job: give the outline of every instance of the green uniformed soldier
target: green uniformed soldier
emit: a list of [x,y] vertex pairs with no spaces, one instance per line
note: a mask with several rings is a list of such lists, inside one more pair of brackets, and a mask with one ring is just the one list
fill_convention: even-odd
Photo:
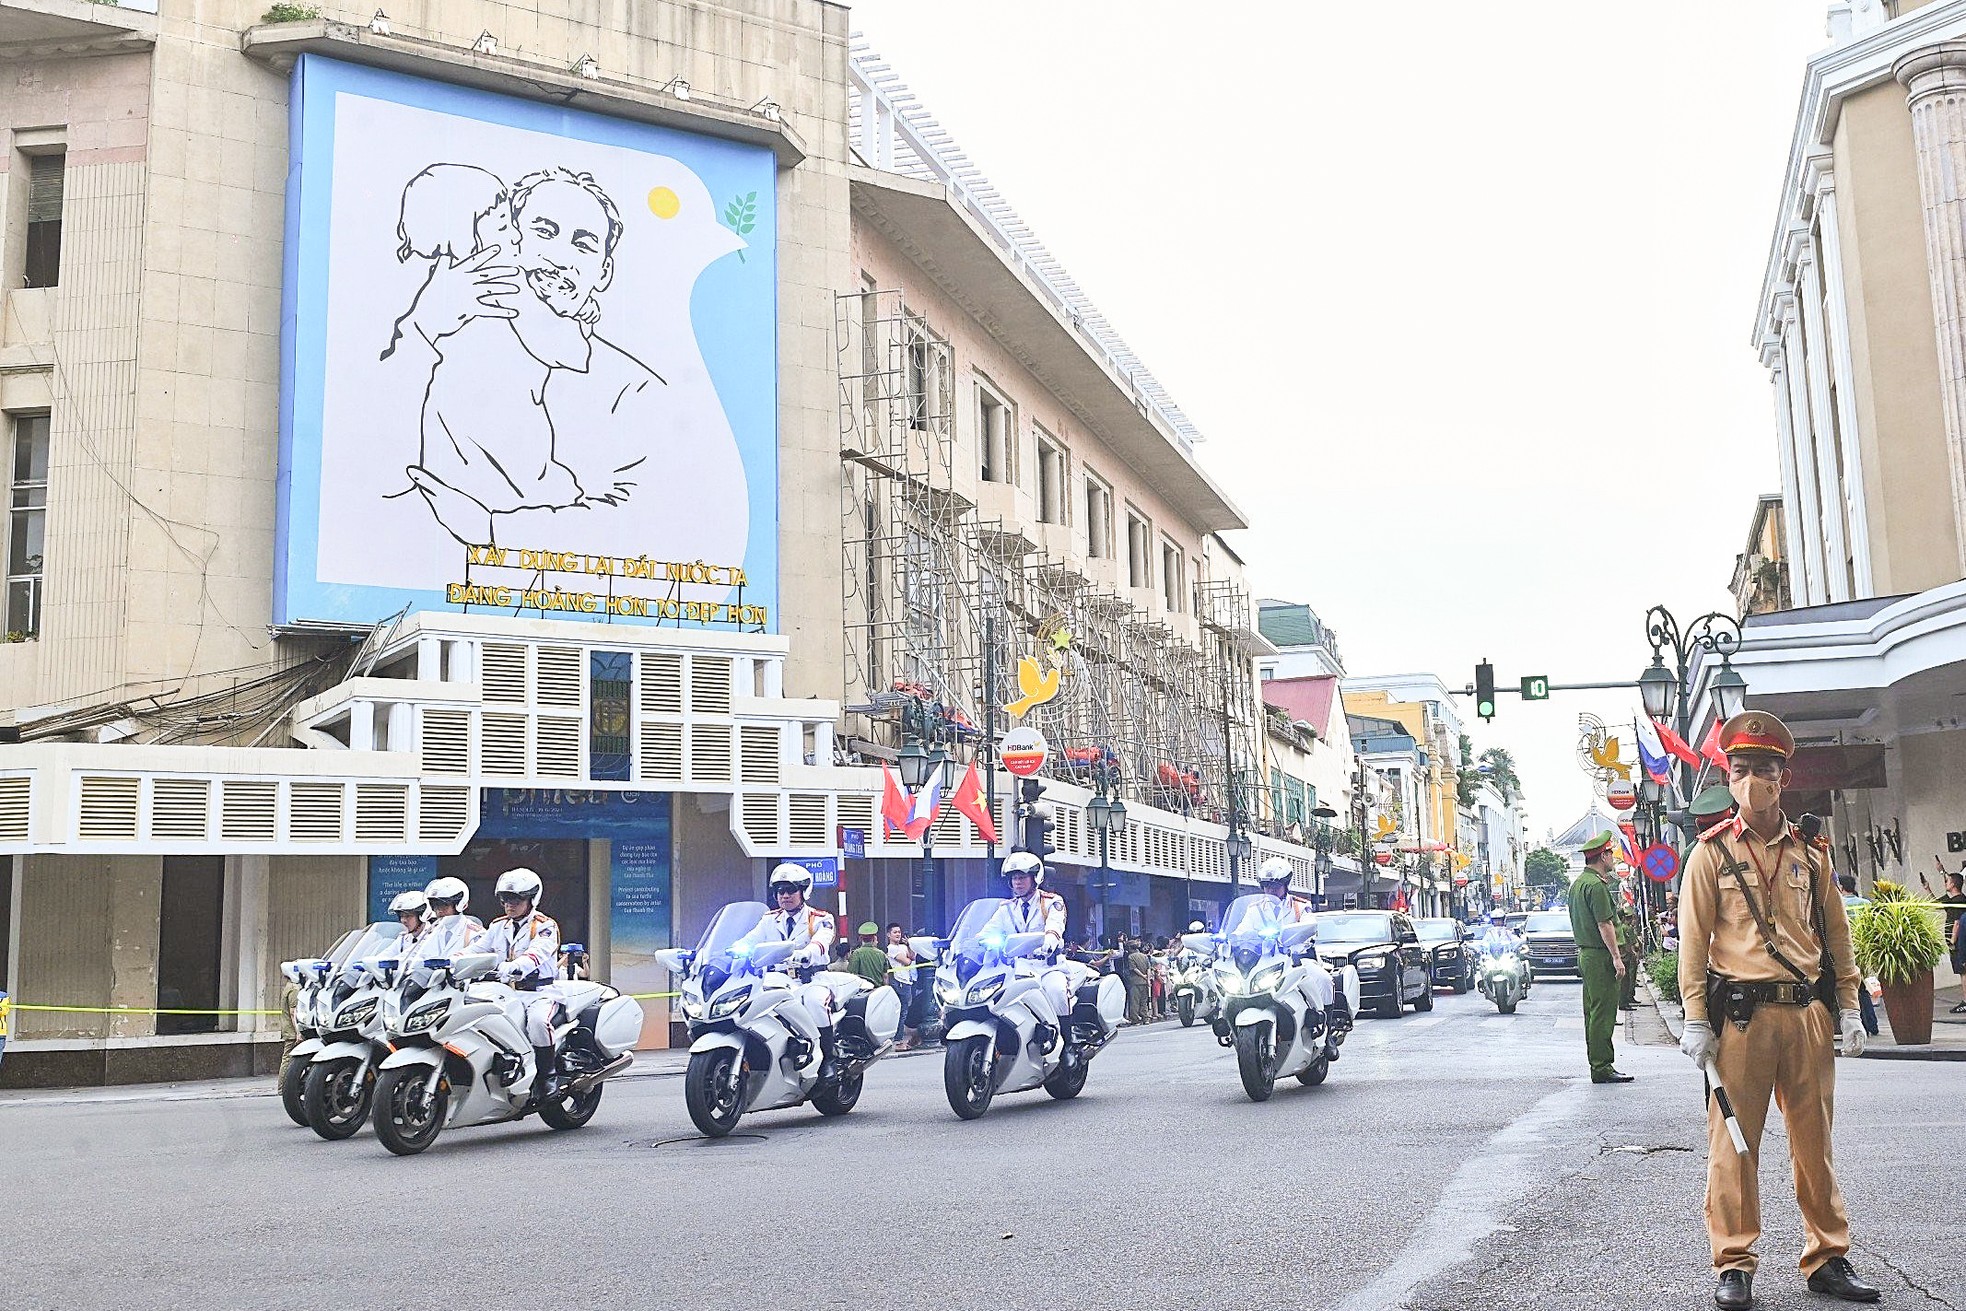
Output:
[[1689,808],[1695,839],[1680,851],[1680,870],[1684,870],[1687,861],[1697,846],[1697,835],[1732,817],[1736,804],[1727,787],[1719,783],[1707,787],[1698,794]]
[[1635,1006],[1635,990],[1639,961],[1635,914],[1621,892],[1613,892],[1615,934],[1623,967],[1620,983],[1619,1010],[1632,1010]]
[[1613,1036],[1617,1021],[1617,1000],[1621,977],[1626,971],[1615,930],[1613,900],[1606,878],[1615,865],[1616,843],[1609,830],[1600,833],[1580,849],[1586,865],[1569,887],[1568,905],[1583,983],[1582,994],[1588,1060],[1593,1084],[1632,1082],[1632,1077],[1614,1068]]

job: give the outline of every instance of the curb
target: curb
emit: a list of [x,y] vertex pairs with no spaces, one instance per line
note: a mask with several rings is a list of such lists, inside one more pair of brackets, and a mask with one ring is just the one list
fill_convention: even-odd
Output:
[[[1966,1046],[1955,1046],[1931,1044],[1913,1046],[1877,1043],[1873,1038],[1874,1045],[1868,1045],[1857,1059],[1907,1061],[1966,1062]],[[1682,1017],[1677,1023],[1648,977],[1640,981],[1666,1028],[1677,1042],[1684,1026]]]

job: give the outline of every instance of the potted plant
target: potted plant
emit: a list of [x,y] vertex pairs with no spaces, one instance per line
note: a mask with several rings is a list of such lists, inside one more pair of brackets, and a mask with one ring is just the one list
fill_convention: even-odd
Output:
[[1875,885],[1873,903],[1858,910],[1851,923],[1853,945],[1860,974],[1877,977],[1883,985],[1883,997],[1895,1041],[1901,1045],[1928,1045],[1932,1036],[1935,967],[1946,952],[1936,913],[1908,900],[1905,887],[1881,879]]

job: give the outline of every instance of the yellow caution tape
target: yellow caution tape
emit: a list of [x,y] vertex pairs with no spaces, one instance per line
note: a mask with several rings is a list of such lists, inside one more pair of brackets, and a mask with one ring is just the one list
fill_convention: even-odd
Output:
[[623,994],[630,999],[641,1000],[672,998],[680,996],[680,992],[660,992],[629,994]]

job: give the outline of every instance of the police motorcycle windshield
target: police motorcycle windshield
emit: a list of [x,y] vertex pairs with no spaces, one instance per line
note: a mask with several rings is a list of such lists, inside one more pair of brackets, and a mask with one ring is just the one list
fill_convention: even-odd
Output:
[[340,977],[337,984],[337,991],[344,994],[352,991],[357,981],[355,973],[346,967],[389,954],[401,930],[399,921],[390,920],[372,923],[352,945],[350,950],[337,964]]
[[1239,965],[1244,965],[1245,956],[1253,960],[1277,950],[1283,927],[1284,906],[1278,898],[1260,893],[1240,896],[1232,902],[1222,921],[1225,927],[1224,936],[1229,952]]
[[950,937],[949,957],[955,966],[959,981],[966,983],[982,966],[987,956],[1002,949],[1003,925],[991,928],[992,922],[1008,903],[1005,898],[981,898],[969,903],[958,918]]
[[738,957],[732,954],[733,947],[772,912],[763,903],[746,901],[727,904],[711,920],[698,942],[691,963],[703,982],[703,989],[706,996],[716,991],[732,974],[741,972],[750,966],[750,952],[747,948]]

